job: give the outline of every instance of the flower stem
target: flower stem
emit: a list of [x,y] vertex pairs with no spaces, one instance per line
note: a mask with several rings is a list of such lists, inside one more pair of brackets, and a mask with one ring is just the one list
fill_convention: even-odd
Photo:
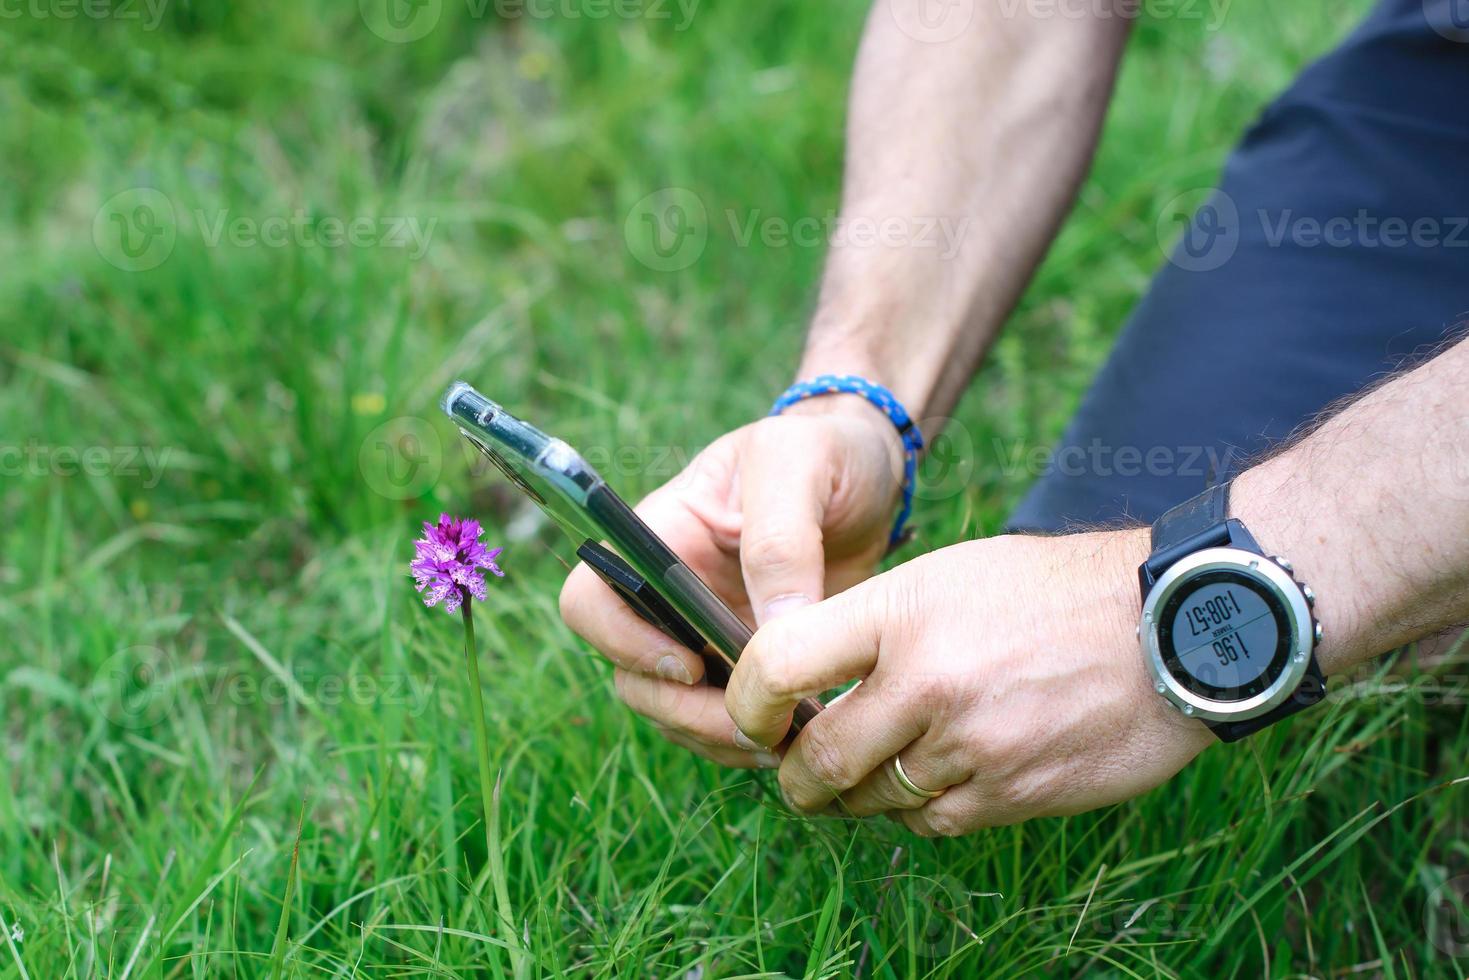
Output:
[[518,977],[523,975],[522,953],[512,914],[499,838],[498,784],[491,774],[487,729],[477,655],[471,598],[466,592],[462,597],[462,615],[465,633],[465,656],[477,754],[482,807],[490,878],[495,891],[497,912],[504,938],[508,945],[513,974]]

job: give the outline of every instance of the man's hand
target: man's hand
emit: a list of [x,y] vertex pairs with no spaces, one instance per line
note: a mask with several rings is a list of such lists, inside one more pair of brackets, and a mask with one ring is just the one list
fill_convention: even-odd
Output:
[[[1005,537],[957,545],[916,559],[826,602],[762,627],[738,663],[726,696],[730,714],[750,739],[771,746],[784,738],[795,702],[857,678],[863,682],[812,721],[791,744],[780,768],[781,788],[794,809],[870,815],[891,810],[919,834],[951,836],[1039,816],[1076,813],[1129,798],[1168,780],[1214,739],[1201,723],[1181,717],[1151,690],[1135,634],[1139,605],[1136,569],[1149,551],[1146,530],[1049,538]],[[914,795],[895,780],[891,760],[899,755],[908,778],[923,789],[945,791],[930,801]]]
[[[724,436],[699,455],[685,472],[647,498],[637,509],[641,517],[748,624],[759,625],[856,584],[873,574],[885,550],[902,479],[902,444],[889,419],[856,396],[829,396],[796,405],[781,417],[762,420]],[[617,694],[633,709],[653,721],[670,740],[727,766],[773,768],[779,761],[771,749],[741,741],[725,709],[723,691],[704,685],[701,658],[642,620],[584,565],[575,568],[561,593],[561,613],[570,627],[616,663]]]

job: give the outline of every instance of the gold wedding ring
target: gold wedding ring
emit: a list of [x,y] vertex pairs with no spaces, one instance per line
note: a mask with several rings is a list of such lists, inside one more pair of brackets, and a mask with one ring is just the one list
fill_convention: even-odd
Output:
[[921,788],[908,776],[904,769],[899,756],[895,755],[892,760],[892,766],[895,777],[901,786],[908,792],[920,798],[927,799],[932,799],[942,795],[943,790],[933,791]]

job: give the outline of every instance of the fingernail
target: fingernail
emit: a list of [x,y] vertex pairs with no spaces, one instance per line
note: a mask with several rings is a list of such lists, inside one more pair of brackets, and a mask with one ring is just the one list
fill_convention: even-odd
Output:
[[762,624],[780,617],[812,604],[812,600],[807,596],[800,594],[792,594],[774,598],[765,605],[761,620]]
[[734,743],[740,748],[746,751],[758,753],[768,753],[771,748],[754,741],[737,728],[734,734],[733,739]]
[[780,758],[776,754],[765,752],[760,752],[755,754],[755,761],[762,769],[779,769],[781,762]]
[[689,685],[694,684],[694,680],[687,666],[678,657],[671,655],[665,655],[657,663],[655,669],[657,676],[663,679]]

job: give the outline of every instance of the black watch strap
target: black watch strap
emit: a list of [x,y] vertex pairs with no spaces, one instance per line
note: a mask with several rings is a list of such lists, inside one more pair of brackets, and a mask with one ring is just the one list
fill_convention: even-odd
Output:
[[1152,526],[1152,552],[1143,567],[1146,578],[1144,592],[1172,565],[1185,556],[1205,548],[1230,546],[1259,553],[1259,547],[1242,523],[1228,518],[1228,503],[1231,484],[1226,482],[1218,485],[1168,511]]
[[1310,659],[1306,676],[1291,697],[1266,714],[1250,719],[1234,722],[1222,722],[1206,721],[1205,723],[1222,742],[1234,742],[1244,738],[1323,700],[1327,692],[1325,678],[1313,653]]

